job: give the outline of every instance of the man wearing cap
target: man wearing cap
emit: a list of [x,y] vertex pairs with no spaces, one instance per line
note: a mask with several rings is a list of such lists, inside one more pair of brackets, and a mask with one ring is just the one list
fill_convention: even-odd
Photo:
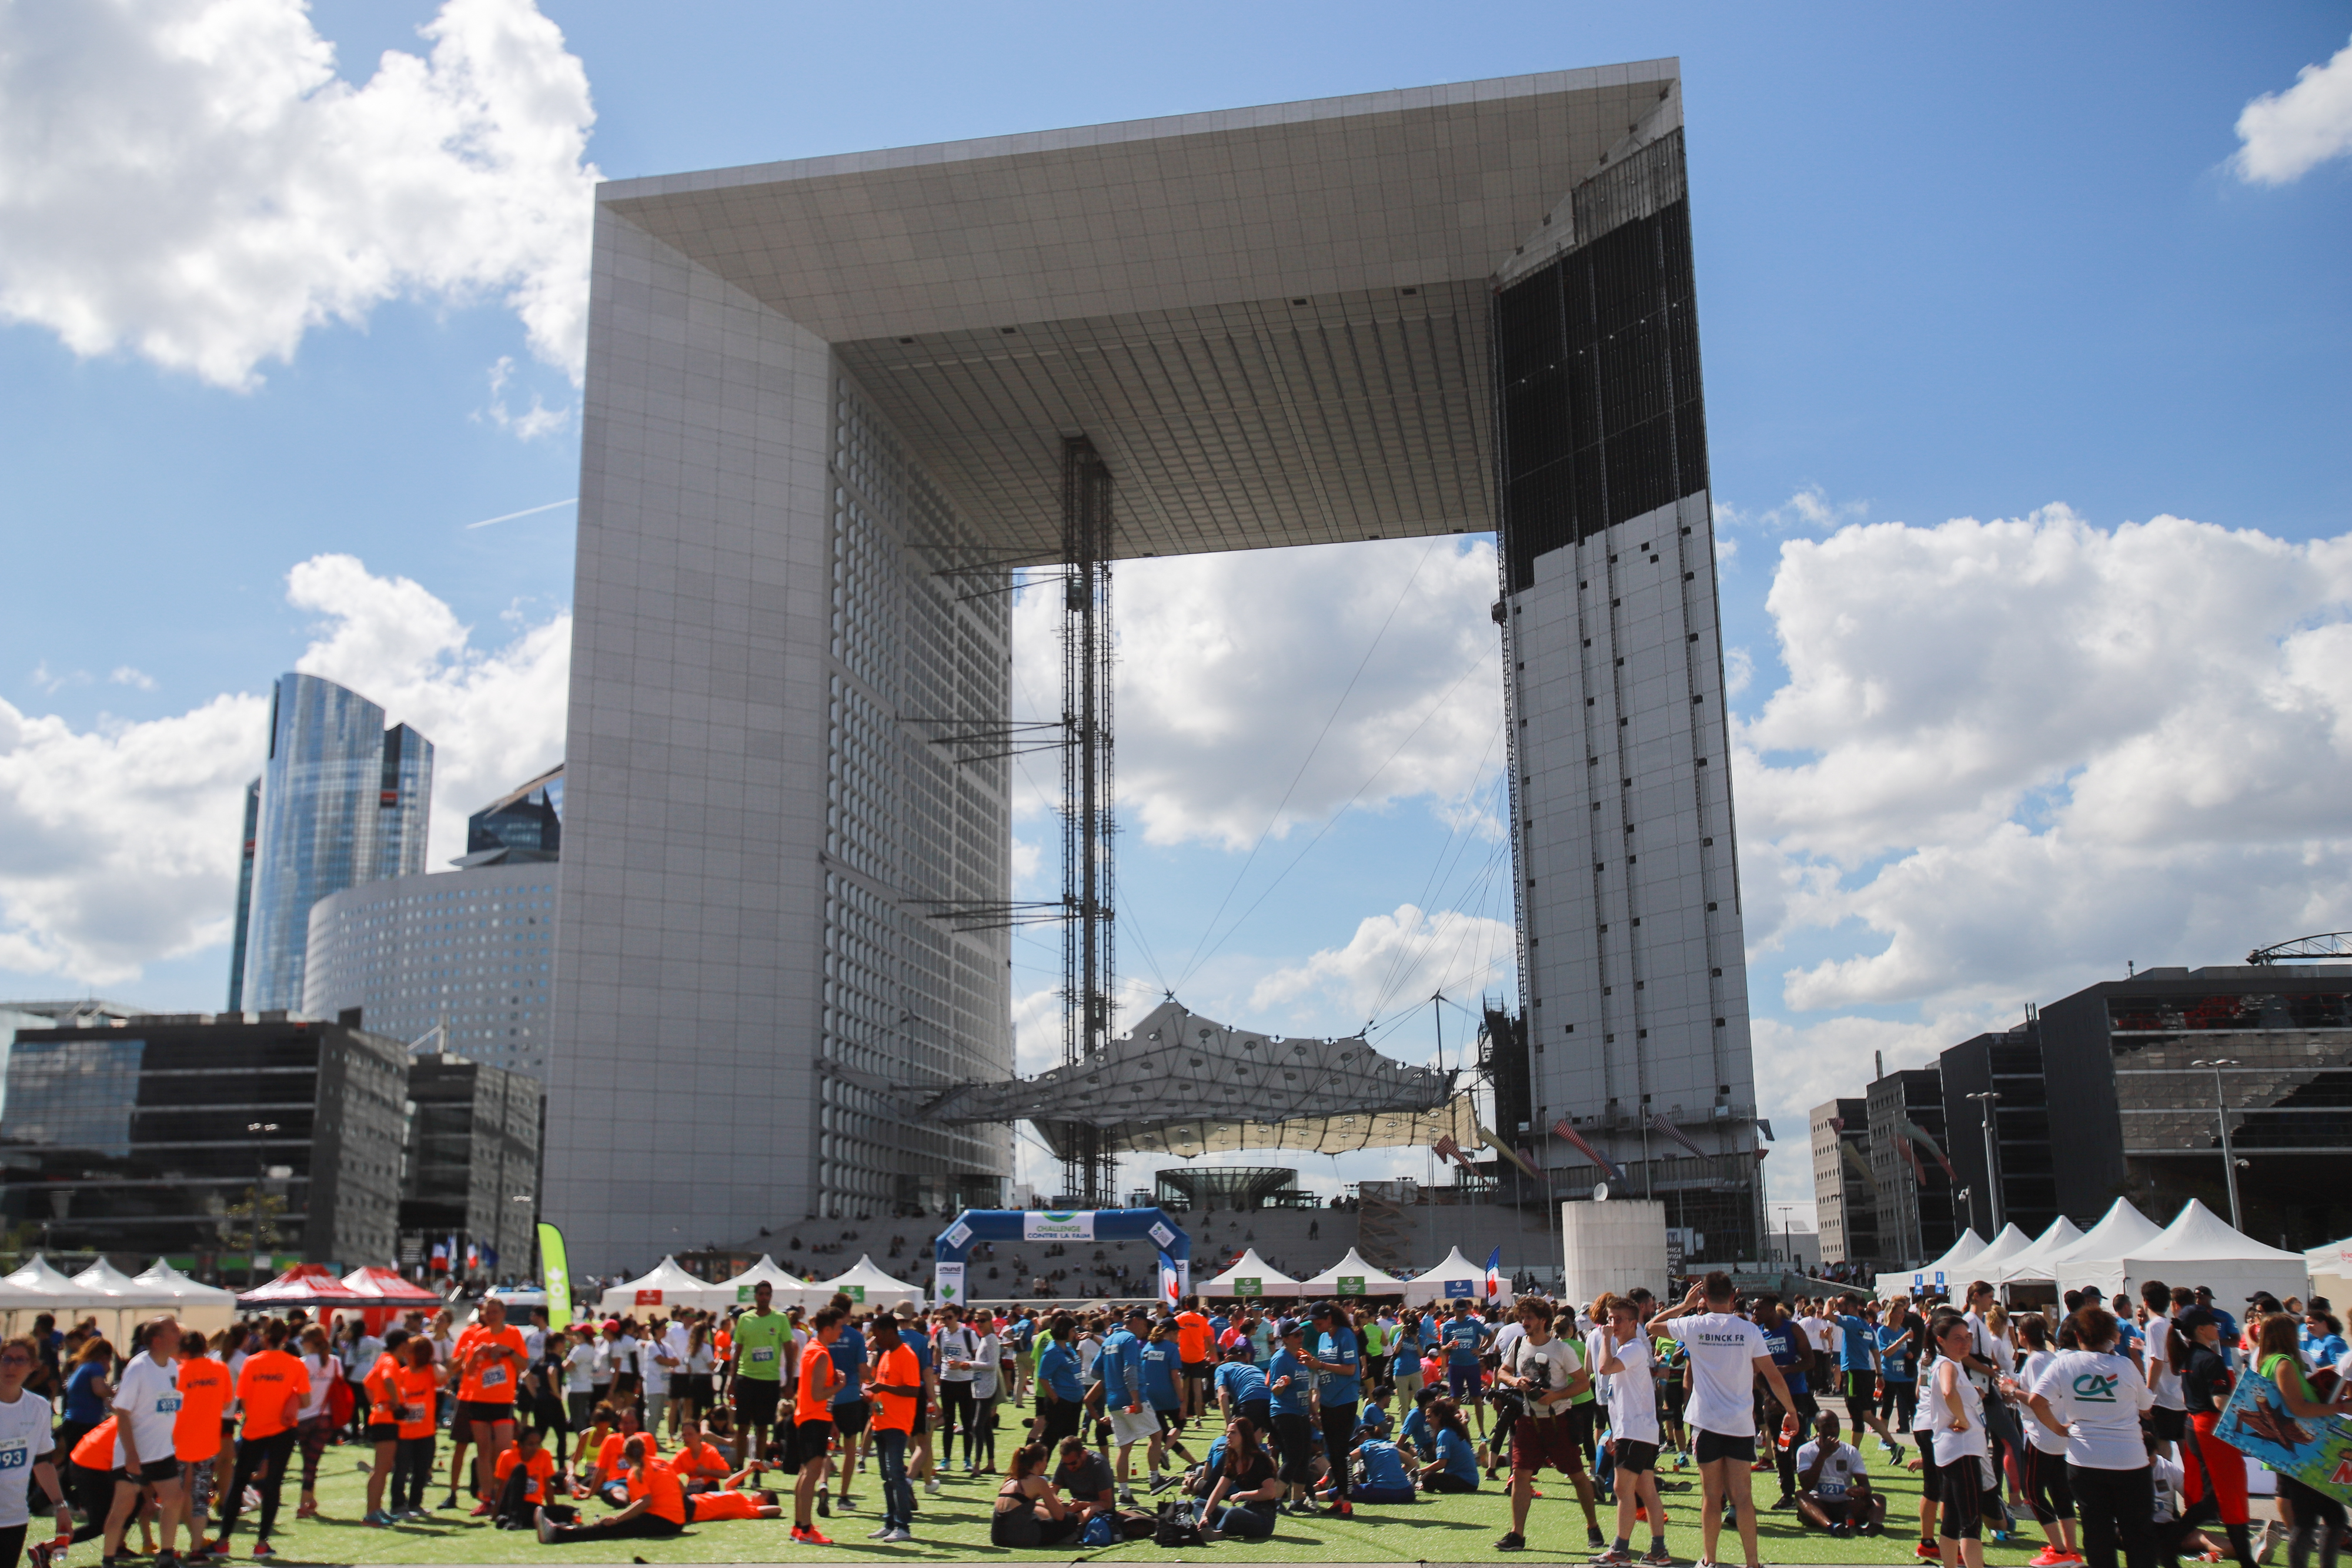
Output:
[[2225,1364],[2234,1369],[2236,1364],[2235,1354],[2241,1333],[2237,1319],[2216,1303],[2210,1287],[2200,1285],[2195,1290],[2196,1304],[2209,1312],[2221,1330],[2221,1354]]
[[1150,1318],[1145,1309],[1138,1305],[1127,1310],[1123,1323],[1106,1337],[1097,1363],[1104,1391],[1104,1407],[1118,1451],[1117,1474],[1119,1501],[1133,1507],[1136,1501],[1129,1486],[1132,1448],[1154,1438],[1160,1430],[1159,1416],[1148,1403],[1143,1382],[1142,1342],[1149,1331]]
[[1345,1310],[1331,1302],[1320,1302],[1313,1310],[1314,1345],[1312,1353],[1302,1357],[1307,1366],[1318,1375],[1317,1392],[1327,1455],[1330,1459],[1333,1500],[1328,1511],[1340,1517],[1351,1516],[1350,1469],[1346,1457],[1353,1448],[1360,1386],[1361,1344]]
[[1313,1430],[1310,1410],[1311,1375],[1303,1358],[1304,1327],[1287,1318],[1276,1325],[1278,1345],[1266,1368],[1270,1414],[1280,1463],[1279,1476],[1291,1489],[1290,1511],[1311,1513]]

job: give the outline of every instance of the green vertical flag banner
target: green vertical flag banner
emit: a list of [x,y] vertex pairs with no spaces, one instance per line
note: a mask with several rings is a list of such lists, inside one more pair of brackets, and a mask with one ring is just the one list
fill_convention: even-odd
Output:
[[541,1221],[537,1227],[544,1291],[547,1297],[550,1323],[557,1327],[567,1327],[572,1321],[572,1306],[564,1239],[559,1227]]

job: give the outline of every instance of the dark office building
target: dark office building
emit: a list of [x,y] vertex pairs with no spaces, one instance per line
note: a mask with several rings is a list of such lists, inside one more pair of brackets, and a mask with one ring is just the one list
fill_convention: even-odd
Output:
[[561,764],[469,816],[466,855],[455,863],[462,867],[557,862],[561,856],[563,768]]
[[1947,1250],[1967,1223],[1957,1215],[1956,1187],[1959,1185],[1948,1165],[1948,1144],[1940,1071],[1933,1068],[1886,1072],[1869,1086],[1866,1102],[1872,1174],[1877,1187],[1877,1228],[1881,1261],[1896,1267],[1912,1266],[1934,1258]]
[[346,1027],[266,1013],[250,1022],[242,1015],[160,1015],[19,1030],[8,1061],[5,1113],[0,1113],[0,1217],[9,1228],[34,1226],[47,1252],[149,1259],[164,1256],[200,1273],[245,1279],[253,1252],[350,1265],[391,1260],[394,1249],[407,1068],[399,1044]]
[[493,1277],[528,1272],[531,1266],[544,1090],[537,1079],[450,1054],[435,1053],[414,1058],[407,1075],[410,1107],[406,1168],[398,1212],[404,1261],[427,1259],[435,1243],[455,1240],[460,1260],[469,1245],[482,1249],[481,1273]]
[[2307,1249],[2352,1231],[2352,965],[2251,966],[2146,969],[2130,978],[2096,984],[2042,1009],[2040,1035],[2049,1104],[2064,1107],[2063,1132],[2051,1148],[2058,1207],[2085,1226],[2118,1196],[2126,1196],[2154,1220],[2168,1220],[2192,1197],[2224,1217],[2231,1213],[2220,1117],[2226,1115],[2245,1231],[2261,1241],[2292,1249]]
[[[1981,1034],[1946,1050],[1939,1058],[1946,1125],[1951,1132],[1946,1149],[1967,1197],[1960,1220],[1989,1239],[2007,1222],[2038,1237],[2061,1213],[2053,1172],[2049,1106],[2037,1021],[2031,1018],[2006,1032]],[[1993,1170],[1988,1180],[1986,1124],[1988,1102],[1971,1097],[1987,1093],[2000,1096],[1990,1103]]]

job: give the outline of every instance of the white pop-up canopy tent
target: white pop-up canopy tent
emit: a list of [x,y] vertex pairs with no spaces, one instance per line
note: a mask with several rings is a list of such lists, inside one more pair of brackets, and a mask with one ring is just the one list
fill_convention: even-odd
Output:
[[1194,1285],[1195,1293],[1204,1299],[1296,1299],[1300,1293],[1300,1282],[1265,1262],[1254,1248],[1249,1248],[1231,1268],[1213,1279]]
[[1486,1270],[1465,1258],[1457,1246],[1436,1266],[1404,1284],[1403,1291],[1406,1305],[1449,1305],[1453,1300],[1468,1300],[1475,1305],[1486,1305]]
[[712,1309],[733,1304],[734,1292],[695,1277],[667,1256],[645,1276],[605,1289],[599,1300],[599,1310],[607,1313],[629,1312],[641,1308],[673,1308],[682,1306]]
[[2347,1307],[2352,1305],[2352,1236],[2307,1250],[2305,1255],[2312,1295],[2326,1298],[2339,1319]]
[[2240,1314],[2248,1297],[2264,1290],[2281,1298],[2306,1293],[2309,1272],[2304,1254],[2273,1248],[2243,1235],[2192,1197],[2162,1234],[2113,1257],[2094,1257],[2079,1252],[2068,1260],[2065,1280],[2111,1294],[2120,1291],[2137,1299],[2142,1283],[2155,1279],[2171,1286],[2210,1287],[2218,1306]]
[[1301,1283],[1300,1293],[1308,1296],[1382,1296],[1402,1294],[1408,1283],[1362,1260],[1356,1249],[1351,1247],[1341,1260]]
[[2048,1266],[2048,1259],[2081,1239],[2084,1233],[2062,1214],[2028,1247],[2011,1255],[1981,1276],[1999,1285],[2029,1281],[2047,1282],[2055,1278]]
[[169,1311],[177,1315],[178,1302],[171,1294],[158,1287],[147,1285],[124,1274],[101,1257],[68,1282],[88,1295],[75,1310],[97,1314],[115,1343],[127,1346],[131,1328],[143,1318]]
[[772,1287],[772,1304],[779,1310],[793,1305],[813,1306],[821,1304],[822,1296],[811,1283],[781,1268],[770,1255],[763,1254],[757,1262],[715,1287],[730,1292],[730,1305],[753,1306],[753,1290],[763,1281]]
[[198,1282],[160,1260],[131,1278],[141,1284],[170,1295],[175,1314],[184,1324],[210,1333],[226,1330],[234,1319],[236,1310],[236,1292]]
[[1967,1283],[1957,1280],[1958,1273],[1986,1250],[1986,1241],[1971,1227],[1966,1229],[1948,1250],[1942,1256],[1915,1270],[1885,1272],[1877,1275],[1876,1291],[1882,1299],[1899,1293],[1908,1295],[1916,1289],[1933,1293],[1939,1289],[1948,1292],[1955,1285]]
[[2084,1283],[2084,1261],[2121,1257],[2153,1241],[2164,1228],[2151,1222],[2126,1199],[2118,1197],[2097,1223],[2079,1239],[2044,1259],[2048,1275],[2062,1290],[2078,1288]]
[[[855,1302],[867,1307],[894,1306],[902,1301],[919,1306],[924,1303],[924,1288],[895,1279],[874,1264],[869,1255],[862,1255],[857,1264],[835,1278],[815,1283],[814,1288],[819,1301],[838,1291],[849,1294]],[[734,1294],[730,1287],[728,1293],[730,1305]]]
[[[1964,1267],[1973,1280],[1984,1280],[1989,1282],[1996,1278],[1996,1271],[2007,1260],[2022,1254],[2033,1246],[2035,1239],[2011,1222],[2003,1226],[1983,1249],[1968,1260]],[[1955,1291],[1966,1283],[1955,1281]]]
[[72,1282],[38,1258],[0,1283],[0,1313],[4,1313],[12,1332],[29,1328],[36,1314],[44,1311],[60,1314],[73,1310],[74,1302],[65,1295],[51,1292],[42,1284],[33,1284],[19,1277],[37,1267],[52,1281],[70,1291]]

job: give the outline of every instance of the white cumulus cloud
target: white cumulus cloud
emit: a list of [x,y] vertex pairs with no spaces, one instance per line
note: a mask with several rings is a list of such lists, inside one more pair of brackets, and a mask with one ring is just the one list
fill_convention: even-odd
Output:
[[[136,978],[143,965],[225,942],[231,927],[244,785],[260,770],[267,741],[267,694],[223,695],[188,713],[140,723],[110,721],[79,732],[58,716],[26,715],[0,699],[0,966],[95,988]],[[436,742],[431,864],[463,852],[464,814],[561,758],[570,642],[568,613],[521,625],[502,646],[482,651],[446,605],[414,581],[373,576],[350,556],[321,556],[301,563],[289,576],[289,601],[323,618],[298,668],[347,684]]]
[[1823,539],[1786,542],[1769,601],[1789,678],[1738,737],[1738,786],[1752,962],[1811,931],[1860,930],[1850,950],[1786,973],[1786,1004],[1802,1011],[1895,1004],[1991,1008],[2060,995],[2138,962],[2229,963],[2260,942],[2352,923],[2352,536],[2302,544],[2168,517],[2104,531],[2055,507],[2022,519],[1847,528]]
[[83,356],[126,350],[224,387],[252,386],[265,360],[290,360],[305,332],[330,320],[358,326],[376,305],[402,296],[458,304],[495,296],[520,314],[534,353],[578,376],[583,362],[593,167],[583,155],[593,116],[584,68],[531,0],[449,0],[424,28],[425,54],[387,51],[363,84],[344,78],[301,0],[82,0],[0,6],[0,316],[48,328]]
[[[1491,745],[1501,723],[1497,634],[1486,612],[1497,591],[1492,545],[1444,538],[1360,543],[1122,562],[1114,580],[1114,615],[1118,632],[1118,790],[1126,826],[1159,844],[1202,841],[1246,851],[1270,825],[1276,838],[1349,805],[1374,809],[1419,795],[1458,796],[1501,759]],[[1059,711],[1058,595],[1031,591],[1015,609],[1016,707],[1024,716]]]
[[2240,178],[2249,183],[2275,185],[2293,182],[2321,162],[2352,152],[2352,44],[2346,45],[2324,65],[2306,65],[2300,69],[2294,85],[2280,92],[2262,95],[2247,104],[2234,128],[2242,143],[2231,162]]
[[1319,950],[1298,963],[1278,968],[1257,982],[1250,997],[1255,1019],[1261,1009],[1286,1009],[1316,1016],[1351,1019],[1349,1029],[1442,990],[1466,1003],[1481,990],[1507,983],[1515,969],[1516,935],[1510,923],[1452,909],[1430,913],[1406,903],[1391,913],[1365,917],[1345,946]]

